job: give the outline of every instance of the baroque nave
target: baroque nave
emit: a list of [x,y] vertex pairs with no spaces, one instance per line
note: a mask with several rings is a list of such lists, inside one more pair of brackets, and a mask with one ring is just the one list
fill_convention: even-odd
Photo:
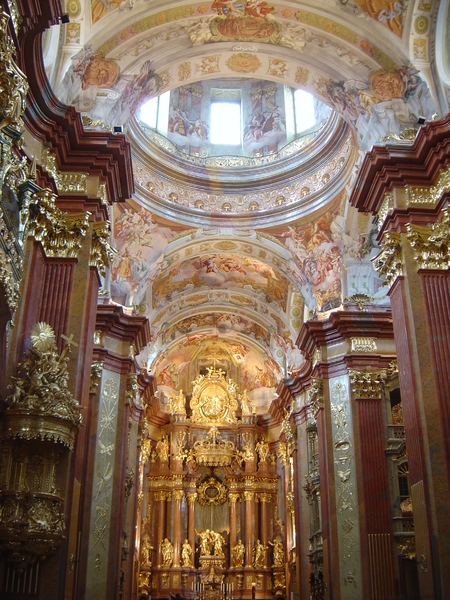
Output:
[[450,597],[450,258],[448,198],[450,190],[450,65],[449,2],[436,0],[338,0],[271,2],[256,0],[171,1],[138,0],[0,0],[0,40],[0,599],[11,600],[442,600]]

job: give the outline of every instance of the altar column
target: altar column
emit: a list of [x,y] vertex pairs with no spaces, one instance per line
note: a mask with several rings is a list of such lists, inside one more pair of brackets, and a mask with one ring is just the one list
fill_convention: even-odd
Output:
[[174,548],[173,567],[180,567],[180,557],[181,535],[181,504],[184,494],[184,490],[174,490],[172,496],[173,501],[174,505],[173,528],[173,542]]
[[163,562],[162,559],[162,551],[161,544],[165,536],[166,516],[166,504],[167,492],[163,491],[159,491],[154,493],[154,501],[157,507],[157,520],[155,540],[156,544],[156,551],[157,559],[156,564],[158,568],[162,567]]
[[[271,495],[268,493],[262,493],[258,495],[261,509],[260,516],[261,517],[260,532],[259,533],[261,542],[264,546],[268,546],[270,531],[269,533],[270,520],[270,516],[269,509],[271,501]],[[264,567],[268,567],[268,552],[266,552],[265,561]]]
[[186,497],[188,505],[188,540],[194,552],[193,561],[195,565],[195,504],[197,496],[197,492],[191,493],[186,493]]
[[237,503],[239,499],[239,493],[229,493],[228,497],[229,509],[229,520],[230,528],[229,539],[230,561],[230,567],[231,565],[231,552],[236,544],[237,540]]
[[245,567],[252,567],[252,556],[254,539],[253,535],[254,509],[254,491],[244,491],[245,509]]

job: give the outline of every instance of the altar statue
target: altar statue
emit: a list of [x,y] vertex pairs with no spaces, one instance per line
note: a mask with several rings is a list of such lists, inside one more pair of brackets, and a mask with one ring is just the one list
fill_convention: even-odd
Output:
[[236,545],[232,548],[232,561],[233,565],[231,566],[239,567],[243,567],[244,565],[245,548],[244,545],[240,539],[239,540]]
[[201,532],[196,531],[200,538],[199,543],[199,552],[200,556],[211,556],[211,541],[210,530],[206,529],[205,531]]
[[167,436],[168,435],[163,435],[163,436],[158,442],[156,446],[156,448],[159,458],[161,462],[165,462],[169,460],[169,442]]
[[167,537],[161,543],[163,567],[172,567],[174,549],[172,544]]
[[267,547],[261,543],[259,538],[255,543],[253,551],[253,566],[256,568],[265,567],[265,562]]
[[225,545],[225,540],[221,534],[213,531],[210,532],[210,537],[213,544],[213,555],[216,556],[223,557],[224,555],[223,549],[222,547],[224,543]]
[[181,562],[182,567],[193,567],[193,564],[191,559],[192,553],[192,548],[189,542],[186,538],[182,545]]
[[269,541],[269,544],[273,546],[273,566],[284,566],[284,553],[283,542],[279,540],[275,540],[272,542]]

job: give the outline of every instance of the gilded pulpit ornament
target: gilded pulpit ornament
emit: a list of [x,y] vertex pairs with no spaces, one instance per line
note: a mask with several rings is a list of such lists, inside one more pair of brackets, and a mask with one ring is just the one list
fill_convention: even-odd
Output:
[[395,232],[387,232],[384,236],[380,244],[381,251],[372,261],[375,269],[380,275],[384,275],[386,278],[386,284],[390,286],[393,284],[396,278],[403,275],[401,247],[401,235]]
[[236,383],[230,379],[226,380],[222,369],[217,369],[213,367],[209,367],[206,375],[199,375],[193,383],[193,391],[190,404],[192,411],[191,422],[196,423],[227,424],[232,423],[236,423],[236,417],[235,412],[239,406],[236,397]]
[[450,217],[447,209],[445,209],[441,220],[426,227],[409,224],[406,226],[407,230],[407,236],[414,251],[414,256],[418,264],[419,269],[445,270],[450,267],[450,254],[449,249],[450,227]]
[[69,377],[68,368],[70,346],[74,343],[67,337],[68,343],[59,357],[53,329],[46,323],[37,323],[31,330],[31,346],[25,355],[24,361],[18,365],[18,376],[13,378],[13,394],[7,398],[8,405],[5,416],[4,438],[13,438],[49,440],[61,443],[72,450],[76,434],[82,423],[79,403],[73,397],[69,389],[68,381]]

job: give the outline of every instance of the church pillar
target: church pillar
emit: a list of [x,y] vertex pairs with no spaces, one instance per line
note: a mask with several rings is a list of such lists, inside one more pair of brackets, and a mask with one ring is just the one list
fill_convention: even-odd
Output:
[[[448,249],[448,234],[450,223],[448,212],[448,178],[450,171],[450,142],[448,134],[450,114],[440,120],[428,123],[419,130],[413,145],[390,147],[376,147],[366,156],[350,199],[351,204],[361,212],[370,212],[378,217],[380,253],[374,260],[375,269],[386,278],[389,291],[398,358],[398,373],[402,400],[415,535],[415,554],[421,599],[444,598],[450,595],[450,506],[450,380],[447,357],[450,351],[449,303],[450,299],[450,255]],[[369,187],[364,181],[374,182]]]
[[374,599],[394,598],[396,594],[393,548],[391,500],[389,493],[389,476],[386,459],[386,432],[385,403],[383,396],[384,383],[387,376],[387,369],[351,368],[349,372],[354,404],[355,418],[356,466],[359,493],[364,503],[364,511],[360,517],[363,573],[365,581],[365,589],[370,590]]

